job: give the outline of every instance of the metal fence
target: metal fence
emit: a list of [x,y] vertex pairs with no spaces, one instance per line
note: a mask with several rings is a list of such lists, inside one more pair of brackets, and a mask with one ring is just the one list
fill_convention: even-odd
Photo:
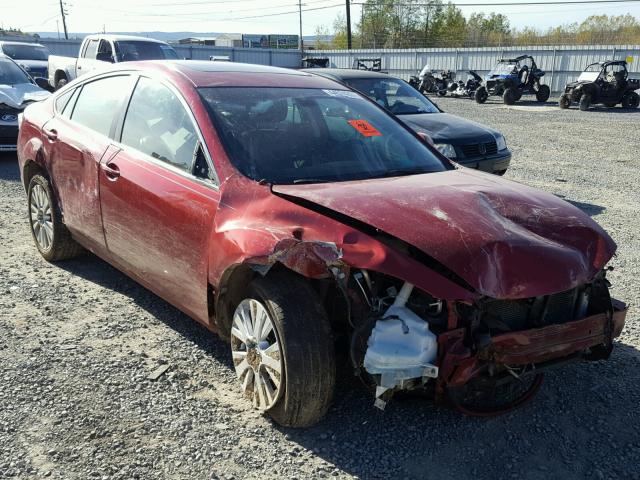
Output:
[[[290,68],[299,68],[301,63],[301,56],[299,50],[279,49],[244,48],[202,46],[192,45],[173,45],[179,57],[188,59],[201,60],[209,60],[209,56],[228,56],[231,61],[255,64],[276,66]],[[37,39],[40,44],[44,45],[55,55],[77,57],[82,40],[62,40],[46,38]],[[23,41],[37,41],[30,37],[0,37],[0,40]]]
[[588,64],[611,59],[624,59],[630,56],[634,60],[629,66],[630,73],[640,78],[640,45],[616,46],[556,46],[461,48],[413,49],[399,50],[372,49],[358,50],[318,50],[306,52],[309,57],[328,57],[332,68],[352,68],[356,59],[371,58],[382,58],[382,70],[405,79],[417,73],[428,63],[432,69],[440,70],[449,69],[457,72],[457,79],[465,80],[467,76],[465,71],[474,70],[483,77],[494,67],[498,58],[514,57],[523,54],[531,54],[540,68],[546,71],[545,81],[554,92],[561,91],[568,82],[573,81]]
[[[565,84],[576,79],[586,65],[603,60],[633,58],[633,62],[628,67],[633,76],[640,77],[640,45],[584,46],[572,46],[487,47],[483,48],[448,48],[392,50],[388,49],[339,50],[313,50],[305,52],[306,57],[329,57],[331,67],[342,68],[352,68],[355,60],[365,58],[382,58],[382,70],[405,79],[421,70],[424,65],[429,64],[431,68],[437,70],[448,69],[458,72],[458,79],[466,79],[466,71],[475,69],[482,77],[493,68],[498,58],[513,57],[522,54],[531,54],[535,59],[538,66],[547,72],[545,80],[553,92],[562,90]],[[230,61],[293,68],[300,68],[301,56],[299,50],[247,48],[215,47],[190,45],[175,45],[174,47],[179,56],[188,59],[208,60],[210,56],[228,56]],[[48,47],[54,55],[77,56],[81,40],[61,40],[48,38],[37,40],[42,44]],[[0,39],[25,41],[22,37],[18,38],[0,37]]]

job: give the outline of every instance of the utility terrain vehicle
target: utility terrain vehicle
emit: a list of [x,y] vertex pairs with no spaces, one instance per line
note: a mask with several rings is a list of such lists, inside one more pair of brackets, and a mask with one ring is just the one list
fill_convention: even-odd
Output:
[[563,109],[569,108],[573,102],[577,102],[581,111],[587,111],[592,104],[600,104],[611,108],[619,104],[624,108],[637,108],[640,103],[640,97],[636,91],[640,88],[640,80],[628,78],[627,62],[623,60],[614,60],[589,64],[580,75],[577,80],[566,85],[564,94],[560,97],[559,107]]
[[505,104],[511,105],[518,101],[525,94],[535,94],[537,102],[546,102],[550,94],[550,87],[541,83],[541,78],[545,75],[544,71],[538,68],[532,56],[528,55],[524,55],[511,59],[500,59],[497,65],[486,77],[485,85],[478,88],[475,93],[475,100],[479,103],[485,103],[489,95],[502,96]]

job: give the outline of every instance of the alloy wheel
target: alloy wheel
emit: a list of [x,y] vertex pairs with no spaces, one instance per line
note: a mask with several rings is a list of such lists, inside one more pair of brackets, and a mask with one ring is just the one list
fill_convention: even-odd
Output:
[[242,386],[242,391],[253,403],[254,407],[264,411],[273,407],[280,397],[283,386],[283,357],[279,340],[269,313],[262,303],[254,299],[245,299],[238,306],[234,314],[231,331],[231,340],[232,356],[237,376]]
[[39,247],[42,251],[48,251],[51,247],[53,240],[53,214],[50,199],[45,189],[41,185],[37,184],[31,189],[30,196],[30,221],[32,230]]

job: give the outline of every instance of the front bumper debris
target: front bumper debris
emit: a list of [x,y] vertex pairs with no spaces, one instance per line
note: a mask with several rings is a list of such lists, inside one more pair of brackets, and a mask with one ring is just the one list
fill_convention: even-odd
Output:
[[[488,365],[521,366],[541,364],[547,362],[562,359],[581,352],[584,359],[599,358],[606,358],[611,350],[613,339],[620,335],[624,326],[627,310],[625,303],[613,299],[613,312],[593,315],[583,319],[536,329],[506,333],[491,337],[490,343],[474,352],[465,345],[465,329],[456,329],[439,336],[439,365],[440,373],[438,390],[443,393],[445,388],[459,387],[486,370]],[[599,349],[599,355],[591,357],[589,352],[594,349]]]

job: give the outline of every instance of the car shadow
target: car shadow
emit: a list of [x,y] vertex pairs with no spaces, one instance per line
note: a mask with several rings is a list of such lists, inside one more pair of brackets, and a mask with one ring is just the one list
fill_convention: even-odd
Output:
[[121,294],[131,299],[135,304],[149,313],[188,340],[196,344],[209,354],[222,361],[232,368],[232,363],[228,345],[202,325],[115,268],[95,255],[88,253],[79,258],[56,263],[57,267],[102,287]]
[[[419,396],[395,396],[383,412],[373,406],[373,395],[355,379],[345,360],[340,366],[334,401],[325,418],[315,426],[305,429],[291,429],[272,424],[293,443],[290,461],[305,463],[304,455],[312,454],[326,463],[310,477],[323,478],[341,475],[340,471],[362,479],[433,479],[502,478],[547,479],[551,470],[554,478],[597,478],[597,467],[607,465],[607,474],[624,476],[626,465],[623,457],[608,457],[599,444],[603,441],[615,441],[618,446],[634,445],[636,432],[640,430],[640,417],[636,413],[640,381],[640,352],[631,346],[616,342],[612,357],[608,361],[573,364],[547,374],[541,391],[528,405],[500,417],[485,419],[467,417],[445,406],[438,406]],[[97,257],[89,255],[80,259],[58,264],[64,269],[87,280],[124,295],[185,338],[232,369],[228,345],[199,324]]]
[[561,198],[567,202],[577,207],[585,213],[592,217],[600,214],[604,212],[607,208],[600,205],[572,200],[571,200],[560,194],[556,195]]
[[5,152],[0,154],[0,179],[14,182],[20,180],[20,173],[16,155],[15,153],[9,153]]

